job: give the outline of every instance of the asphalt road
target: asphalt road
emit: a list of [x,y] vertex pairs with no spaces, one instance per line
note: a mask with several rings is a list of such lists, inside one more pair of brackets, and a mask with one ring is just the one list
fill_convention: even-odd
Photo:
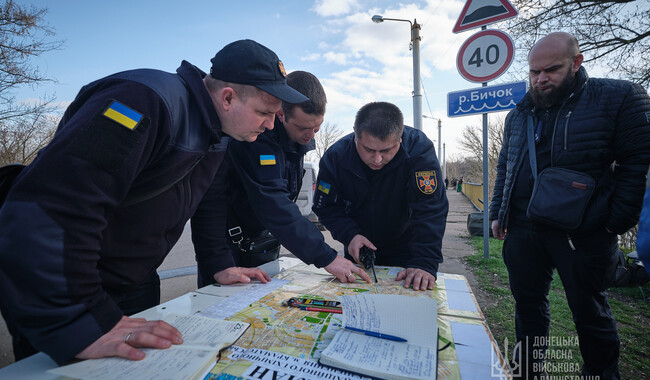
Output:
[[[473,252],[471,246],[466,242],[467,232],[466,223],[468,213],[476,211],[470,201],[462,194],[450,189],[447,194],[450,206],[443,243],[443,251],[444,261],[439,267],[440,272],[465,275],[474,291],[480,305],[483,305],[482,297],[476,291],[476,280],[465,264],[463,258]],[[158,270],[161,276],[161,303],[197,289],[196,274],[196,266],[188,222],[184,233]],[[11,337],[8,333],[4,320],[0,318],[0,368],[13,363],[13,353],[11,345]],[[343,245],[337,241],[333,240],[328,231],[322,231],[327,243],[341,255],[343,254]],[[280,255],[293,256],[283,248]]]

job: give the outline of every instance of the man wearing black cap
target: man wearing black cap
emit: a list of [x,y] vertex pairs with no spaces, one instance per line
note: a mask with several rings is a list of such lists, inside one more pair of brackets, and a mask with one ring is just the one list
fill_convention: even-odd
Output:
[[[61,365],[76,357],[80,359],[117,356],[139,361],[146,355],[136,347],[166,348],[182,342],[181,334],[168,323],[126,317],[159,303],[159,279],[155,271],[180,236],[188,219],[201,210],[203,196],[209,188],[225,190],[222,162],[229,139],[252,142],[266,129],[271,127],[282,102],[302,102],[308,99],[287,85],[283,64],[272,51],[254,41],[244,40],[226,45],[212,60],[211,76],[184,60],[175,74],[148,69],[121,72],[91,83],[82,88],[63,116],[53,140],[17,178],[0,212],[0,307],[14,340],[14,350],[17,360],[42,350]],[[248,282],[254,277],[264,283],[271,279],[260,269],[235,267],[226,244],[212,264],[215,280],[221,283]]]
[[[293,71],[287,77],[287,84],[307,97],[308,101],[297,104],[284,102],[275,119],[275,128],[264,132],[255,143],[231,142],[228,151],[228,218],[227,235],[229,246],[237,264],[246,267],[253,267],[277,259],[281,244],[304,262],[323,268],[343,282],[355,282],[356,275],[368,282],[372,282],[367,273],[350,261],[337,255],[336,251],[325,243],[323,235],[313,223],[303,216],[295,203],[302,185],[304,155],[315,147],[314,138],[323,121],[327,100],[325,92],[320,82],[313,74],[303,71]],[[223,247],[214,233],[212,220],[221,218],[216,212],[205,211],[192,218],[192,233],[198,264],[198,275],[199,287],[215,282],[211,277],[214,270],[208,265],[215,257],[212,251]],[[221,191],[213,197],[215,206],[223,199]]]

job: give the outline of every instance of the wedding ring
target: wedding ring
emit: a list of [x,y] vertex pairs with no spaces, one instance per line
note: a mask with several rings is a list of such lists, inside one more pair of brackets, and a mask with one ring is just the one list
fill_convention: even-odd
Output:
[[347,277],[354,276],[352,275],[354,274],[350,273],[345,277]]
[[128,342],[132,334],[132,332],[130,332],[126,335],[125,339],[125,343],[129,343]]

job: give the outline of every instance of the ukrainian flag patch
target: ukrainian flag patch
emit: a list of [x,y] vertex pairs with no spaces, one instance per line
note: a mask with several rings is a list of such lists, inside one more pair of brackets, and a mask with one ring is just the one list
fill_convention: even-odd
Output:
[[326,194],[329,194],[331,186],[331,185],[323,181],[320,181],[318,186],[318,190]]
[[103,113],[104,116],[131,130],[135,129],[135,128],[143,118],[142,114],[114,100],[109,106]]
[[260,155],[260,165],[274,165],[276,164],[276,160],[275,155]]

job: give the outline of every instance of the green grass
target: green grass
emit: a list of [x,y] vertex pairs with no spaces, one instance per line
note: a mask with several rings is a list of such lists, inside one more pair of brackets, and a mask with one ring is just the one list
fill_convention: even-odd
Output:
[[[471,237],[469,242],[477,252],[466,259],[478,281],[480,294],[485,298],[487,306],[481,308],[498,345],[503,349],[503,342],[507,338],[511,349],[515,340],[514,325],[514,302],[509,288],[507,271],[502,259],[501,252],[503,242],[495,239],[490,239],[490,247],[489,258],[483,259],[483,237]],[[633,379],[650,378],[650,301],[644,301],[638,286],[633,288],[614,288],[609,290],[609,303],[617,322],[621,344],[620,371],[622,379]],[[551,319],[550,336],[559,341],[577,342],[577,336],[571,314],[559,276],[555,272],[549,296],[551,307]],[[550,344],[548,353],[563,357],[547,361],[557,365],[558,371],[550,371],[550,374],[560,376],[577,374],[564,371],[566,363],[583,365],[578,345],[560,345]],[[646,297],[650,296],[650,288],[647,284],[644,290]]]

